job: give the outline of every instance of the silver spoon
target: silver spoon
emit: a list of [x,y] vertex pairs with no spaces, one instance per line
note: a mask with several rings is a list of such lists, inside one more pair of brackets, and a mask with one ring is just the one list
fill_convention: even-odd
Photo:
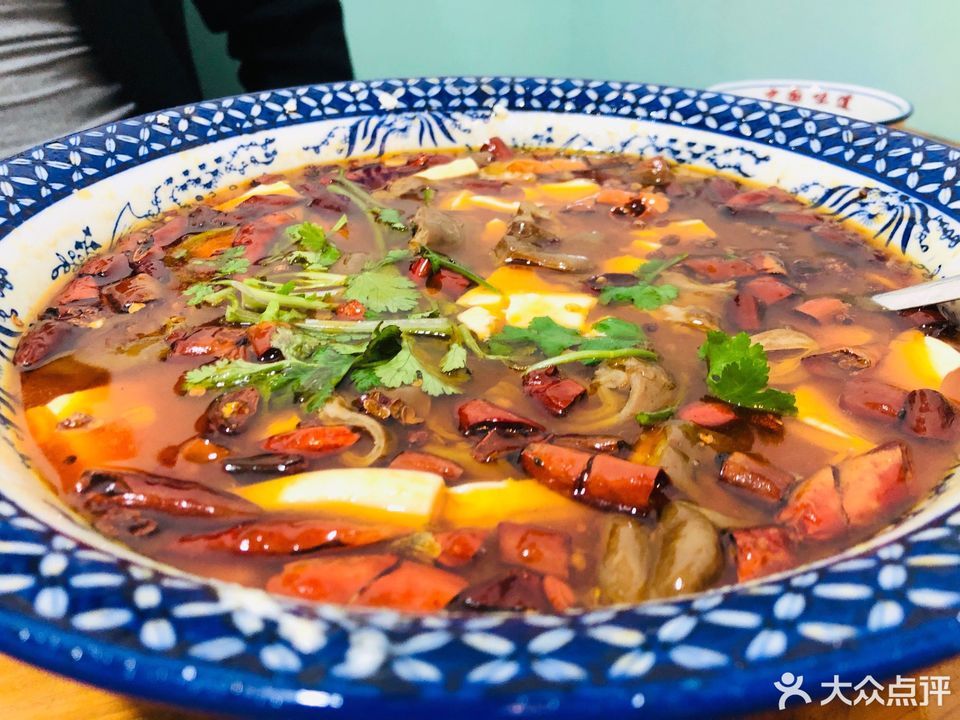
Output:
[[946,278],[929,281],[908,287],[875,295],[871,298],[884,309],[896,311],[949,302],[960,299],[960,276]]

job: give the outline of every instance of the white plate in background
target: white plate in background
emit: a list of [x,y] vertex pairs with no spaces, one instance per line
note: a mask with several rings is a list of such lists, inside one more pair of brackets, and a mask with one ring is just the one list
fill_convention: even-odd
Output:
[[792,79],[757,79],[713,84],[709,90],[739,95],[757,99],[789,104],[851,117],[869,122],[891,124],[902,121],[913,113],[913,105],[905,99],[885,91],[852,84]]

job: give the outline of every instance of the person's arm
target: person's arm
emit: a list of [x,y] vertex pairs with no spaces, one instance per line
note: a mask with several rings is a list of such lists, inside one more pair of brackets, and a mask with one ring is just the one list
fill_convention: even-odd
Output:
[[251,91],[311,83],[352,79],[353,72],[344,30],[342,13],[339,0],[273,0],[266,2],[255,0],[193,0],[204,21],[213,32],[227,32],[229,54],[240,62],[239,77],[243,86]]

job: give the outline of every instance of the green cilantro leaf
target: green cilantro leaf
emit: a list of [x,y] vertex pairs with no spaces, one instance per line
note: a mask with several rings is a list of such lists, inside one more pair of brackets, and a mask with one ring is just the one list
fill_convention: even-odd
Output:
[[193,306],[198,306],[202,304],[207,297],[218,291],[218,288],[208,283],[200,282],[192,285],[183,291],[183,295],[187,297],[187,304]]
[[610,286],[602,289],[599,297],[601,304],[622,303],[631,303],[639,309],[648,311],[656,309],[675,300],[678,295],[678,289],[674,286],[669,284],[653,285],[654,281],[666,270],[687,258],[687,254],[680,254],[671,258],[649,260],[642,264],[634,273],[640,280],[637,284],[625,287]]
[[245,272],[249,269],[249,260],[244,256],[246,248],[242,246],[236,246],[227,248],[208,258],[195,258],[190,261],[191,265],[201,266],[206,271],[211,272],[213,277],[222,278]]
[[396,325],[391,324],[379,327],[373,335],[354,364],[355,368],[371,367],[377,364],[387,361],[396,356],[401,349],[403,343],[401,329]]
[[[287,254],[286,259],[291,263],[304,265],[309,269],[327,269],[341,257],[342,253],[328,237],[323,228],[311,222],[308,221],[290,226],[286,230],[286,235],[300,247]],[[343,215],[331,232],[342,227],[341,221],[346,222]]]
[[635,285],[625,287],[609,286],[602,289],[599,296],[600,302],[604,305],[617,302],[630,303],[642,310],[654,310],[675,300],[679,294],[676,287],[668,284],[662,285],[653,285],[644,281],[642,281]]
[[711,331],[699,349],[699,357],[707,361],[708,369],[706,381],[709,390],[717,398],[742,407],[784,414],[796,413],[796,401],[793,394],[766,387],[769,380],[769,367],[765,351],[761,345],[751,342],[749,335],[743,332],[731,336],[721,331]]
[[312,412],[320,409],[329,399],[337,385],[343,380],[353,364],[354,357],[342,354],[335,349],[327,347],[310,357],[309,363],[302,364],[296,363],[290,368],[291,376],[288,381],[293,387],[295,394],[301,398],[307,411]]
[[350,378],[358,392],[364,393],[375,388],[380,385],[380,381],[373,367],[355,368],[350,374]]
[[447,351],[440,361],[440,370],[444,373],[449,373],[466,368],[467,358],[467,352],[465,347],[459,343],[454,342],[450,345]]
[[413,252],[406,248],[399,249],[390,249],[381,259],[368,262],[364,266],[364,270],[376,270],[408,260],[413,259]]
[[652,426],[667,420],[677,411],[677,406],[672,406],[656,411],[647,413],[641,412],[636,415],[636,419],[639,424],[643,426]]
[[394,267],[384,267],[373,270],[365,270],[349,278],[343,297],[347,300],[358,300],[369,310],[375,312],[399,312],[412,310],[418,305],[421,296],[415,284],[409,278],[402,276]]
[[600,351],[617,350],[635,347],[645,342],[645,335],[639,327],[627,321],[611,317],[605,318],[592,325],[591,334],[596,336],[584,338],[577,330],[561,326],[549,317],[542,316],[533,319],[526,329],[507,325],[487,342],[492,355],[509,355],[514,354],[525,346],[537,348],[548,357],[556,356],[575,347],[582,351]]
[[412,351],[409,342],[404,341],[403,346],[399,352],[390,360],[374,367],[374,372],[382,385],[388,388],[396,388],[408,385],[413,385],[420,381],[420,387],[423,392],[432,396],[438,396],[459,393],[458,389],[434,374],[424,366]]
[[397,209],[388,207],[376,207],[372,209],[373,214],[377,221],[395,230],[402,232],[408,229],[403,216]]
[[580,350],[611,350],[634,347],[645,342],[646,337],[642,330],[636,324],[614,317],[609,317],[596,322],[591,329],[593,333],[600,333],[601,337],[589,337],[580,344]]
[[645,262],[633,273],[644,282],[651,283],[661,274],[668,269],[681,262],[689,256],[685,252],[669,258],[649,260]]
[[535,346],[548,356],[556,355],[577,345],[584,340],[578,331],[573,329],[562,326],[549,317],[542,316],[532,319],[527,328],[522,328],[514,326],[506,326],[489,340],[489,347],[494,354],[501,355],[508,355],[516,352],[518,346]]
[[210,259],[217,262],[216,275],[220,277],[224,277],[247,272],[250,264],[249,260],[244,256],[246,248],[242,246],[228,248]]
[[280,391],[289,390],[304,403],[307,410],[312,412],[320,408],[332,395],[333,391],[349,370],[353,362],[353,357],[341,354],[332,348],[321,348],[306,360],[290,358],[270,363],[258,363],[240,359],[221,359],[187,372],[184,378],[184,384],[187,389],[199,388],[217,389],[241,386],[254,386],[266,397]]

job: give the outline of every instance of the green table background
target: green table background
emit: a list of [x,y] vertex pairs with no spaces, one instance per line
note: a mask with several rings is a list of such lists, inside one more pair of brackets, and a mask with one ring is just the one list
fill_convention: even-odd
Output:
[[[850,82],[884,89],[910,99],[917,111],[907,125],[923,132],[957,140],[960,134],[960,0],[472,0],[342,0],[348,37],[357,76],[364,79],[401,76],[491,74],[556,76],[645,81],[702,88],[720,81],[781,77]],[[239,92],[235,63],[227,56],[225,38],[207,32],[190,2],[186,0],[188,25],[205,95],[212,97]]]

